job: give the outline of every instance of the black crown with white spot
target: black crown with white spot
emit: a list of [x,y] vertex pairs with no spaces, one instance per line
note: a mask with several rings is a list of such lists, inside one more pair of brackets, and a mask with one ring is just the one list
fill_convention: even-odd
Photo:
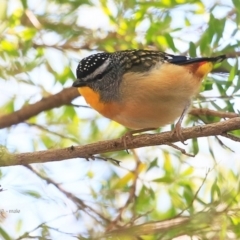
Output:
[[77,78],[80,79],[85,77],[92,73],[100,66],[109,58],[109,53],[97,53],[85,58],[80,61],[78,66],[77,69]]

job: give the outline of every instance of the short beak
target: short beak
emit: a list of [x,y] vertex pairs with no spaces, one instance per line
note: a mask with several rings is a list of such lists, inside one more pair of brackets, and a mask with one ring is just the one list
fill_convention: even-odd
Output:
[[85,86],[85,83],[79,79],[78,79],[73,83],[72,87],[78,87]]

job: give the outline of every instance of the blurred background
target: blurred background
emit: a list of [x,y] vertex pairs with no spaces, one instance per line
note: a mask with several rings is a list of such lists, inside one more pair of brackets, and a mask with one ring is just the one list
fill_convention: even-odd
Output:
[[[222,137],[213,137],[187,140],[188,145],[176,144],[190,153],[196,154],[195,158],[186,156],[179,151],[168,146],[157,146],[131,150],[129,154],[125,151],[113,152],[96,156],[96,160],[74,159],[58,162],[20,166],[5,167],[0,169],[0,239],[147,239],[240,239],[239,192],[240,152],[239,143]],[[221,54],[228,54],[229,58],[203,81],[201,92],[195,99],[192,106],[220,111],[240,113],[240,90],[238,55],[240,57],[240,0],[168,0],[156,1],[128,0],[70,0],[0,0],[0,119],[26,106],[58,93],[71,86],[75,78],[75,69],[82,58],[97,52],[133,49],[152,49],[191,56],[215,56]],[[61,148],[91,143],[120,137],[127,131],[124,127],[101,116],[87,105],[82,97],[76,97],[72,102],[40,113],[20,123],[6,126],[0,125],[0,146],[12,153],[19,153]],[[187,115],[182,126],[187,127],[221,121],[220,117],[206,116],[199,117]],[[157,131],[169,131],[174,126],[167,126]],[[119,166],[106,158],[112,158],[121,162]],[[240,129],[233,134],[240,137]]]

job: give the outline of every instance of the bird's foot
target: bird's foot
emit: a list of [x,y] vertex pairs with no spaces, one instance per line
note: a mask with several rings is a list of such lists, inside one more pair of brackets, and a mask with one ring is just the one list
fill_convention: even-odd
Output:
[[177,123],[174,128],[173,133],[174,136],[176,134],[179,140],[185,145],[187,145],[185,142],[185,140],[182,134],[182,131],[181,122],[177,122]]

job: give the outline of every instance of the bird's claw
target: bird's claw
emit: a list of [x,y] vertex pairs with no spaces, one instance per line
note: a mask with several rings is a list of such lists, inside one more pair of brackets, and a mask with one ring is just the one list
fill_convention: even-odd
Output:
[[129,155],[128,147],[127,146],[127,142],[128,140],[133,138],[133,134],[130,132],[132,131],[125,133],[121,138],[121,140],[124,146],[124,148]]
[[182,129],[181,124],[177,123],[173,131],[173,135],[175,135],[176,134],[179,140],[185,145],[187,145],[187,143],[185,143],[185,140],[182,134]]

